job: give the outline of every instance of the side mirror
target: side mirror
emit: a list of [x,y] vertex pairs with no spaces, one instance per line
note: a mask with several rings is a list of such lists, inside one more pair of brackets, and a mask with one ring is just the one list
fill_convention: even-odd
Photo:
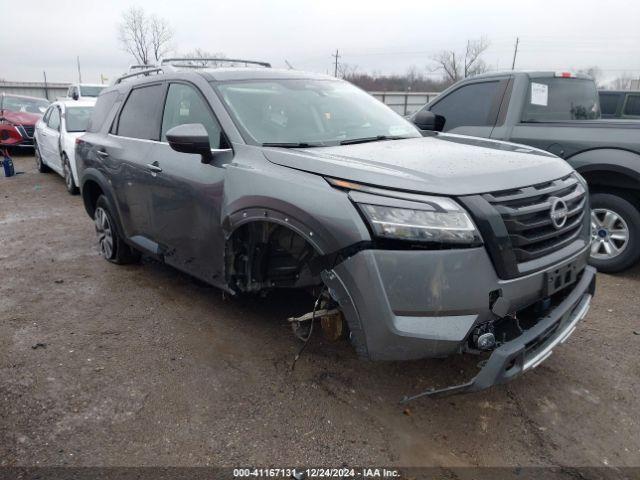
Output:
[[183,124],[172,128],[166,132],[166,137],[168,142],[172,149],[178,152],[196,154],[201,154],[203,163],[209,163],[212,157],[212,153],[208,133],[202,124],[196,124]]
[[424,109],[419,111],[414,115],[413,122],[420,130],[442,131],[445,124],[446,120],[443,116],[437,115],[430,111]]
[[78,100],[79,98],[79,94],[77,90],[74,90],[72,93],[72,99],[74,100]]

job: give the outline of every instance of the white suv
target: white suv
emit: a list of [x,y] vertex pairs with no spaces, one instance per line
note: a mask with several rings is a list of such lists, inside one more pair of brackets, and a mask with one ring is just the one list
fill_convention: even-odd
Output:
[[75,100],[97,98],[100,93],[107,85],[95,84],[83,84],[73,84],[68,87],[67,98]]

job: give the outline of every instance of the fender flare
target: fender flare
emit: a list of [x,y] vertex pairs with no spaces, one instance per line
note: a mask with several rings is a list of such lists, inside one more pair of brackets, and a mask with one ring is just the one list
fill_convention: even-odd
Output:
[[237,230],[244,225],[255,222],[270,222],[288,228],[293,231],[301,237],[314,248],[319,255],[324,255],[327,251],[327,246],[318,233],[314,228],[310,227],[292,215],[285,214],[281,211],[268,208],[252,207],[248,207],[237,211],[223,219],[222,223],[225,234],[225,240],[227,243]]
[[615,173],[629,177],[638,182],[640,187],[640,154],[626,149],[600,148],[583,151],[566,159],[580,174],[585,173],[601,171],[606,171]]

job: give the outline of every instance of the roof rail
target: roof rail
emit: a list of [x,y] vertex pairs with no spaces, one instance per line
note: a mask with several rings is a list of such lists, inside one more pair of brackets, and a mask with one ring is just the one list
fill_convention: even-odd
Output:
[[163,69],[159,67],[154,68],[148,68],[148,69],[126,74],[121,76],[115,80],[114,84],[118,84],[127,79],[136,77],[141,76],[147,76],[152,73],[158,74],[163,73]]
[[129,65],[127,72],[129,73],[141,70],[149,69],[157,67],[155,64],[131,64],[133,65]]
[[[172,58],[162,59],[160,62],[160,66],[167,64],[175,67],[190,68],[211,68],[211,66],[205,65],[198,65],[197,62],[241,63],[246,66],[251,65],[256,65],[271,69],[271,64],[267,62],[242,59],[220,58],[189,58],[183,57],[181,58]],[[172,62],[191,62],[191,64],[172,65]]]

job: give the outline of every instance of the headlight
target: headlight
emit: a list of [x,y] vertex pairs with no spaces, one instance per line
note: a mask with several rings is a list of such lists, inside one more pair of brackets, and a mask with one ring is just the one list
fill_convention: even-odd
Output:
[[327,178],[328,182],[334,187],[348,192],[349,197],[358,207],[367,220],[376,237],[384,239],[404,240],[412,242],[465,245],[482,245],[482,240],[472,220],[460,205],[450,198],[385,190],[381,188],[363,185],[339,179]]
[[[471,244],[479,242],[480,237],[473,223],[467,214],[459,208],[455,211],[443,211],[410,209],[368,204],[359,204],[360,208],[368,220],[376,236],[383,238],[405,240],[417,242],[430,242],[454,244]],[[454,202],[447,200],[448,205]]]

